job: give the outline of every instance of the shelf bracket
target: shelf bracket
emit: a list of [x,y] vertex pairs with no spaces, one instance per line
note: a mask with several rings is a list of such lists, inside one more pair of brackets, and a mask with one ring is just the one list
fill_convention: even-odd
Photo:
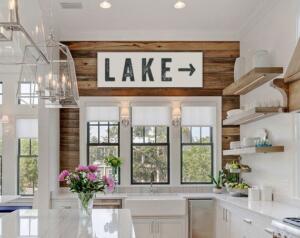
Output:
[[288,108],[288,103],[289,97],[288,99],[289,91],[289,87],[287,83],[285,83],[283,78],[277,78],[270,82],[271,87],[272,87],[280,92],[283,98],[283,106],[284,108]]

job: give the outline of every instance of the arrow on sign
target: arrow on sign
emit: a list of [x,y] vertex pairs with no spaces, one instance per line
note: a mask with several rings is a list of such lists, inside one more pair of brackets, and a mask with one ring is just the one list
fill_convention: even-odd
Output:
[[189,76],[192,76],[195,71],[196,70],[192,64],[189,64],[189,68],[179,68],[178,71],[181,72],[190,72]]

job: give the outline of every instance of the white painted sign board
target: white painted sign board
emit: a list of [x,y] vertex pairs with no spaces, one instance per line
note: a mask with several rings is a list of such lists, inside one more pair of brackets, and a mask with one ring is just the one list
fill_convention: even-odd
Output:
[[98,52],[98,59],[97,64],[98,78],[97,87],[120,87],[124,88],[129,87],[142,87],[146,88],[157,87],[161,88],[162,87],[194,87],[199,88],[203,87],[203,52]]

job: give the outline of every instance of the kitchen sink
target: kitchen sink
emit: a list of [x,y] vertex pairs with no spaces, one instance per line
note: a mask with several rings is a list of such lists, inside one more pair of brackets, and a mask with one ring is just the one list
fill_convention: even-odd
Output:
[[131,210],[132,216],[184,216],[186,213],[186,199],[179,196],[167,194],[164,195],[160,194],[150,195],[148,196],[144,194],[142,195],[131,195],[126,198],[124,202],[124,208]]

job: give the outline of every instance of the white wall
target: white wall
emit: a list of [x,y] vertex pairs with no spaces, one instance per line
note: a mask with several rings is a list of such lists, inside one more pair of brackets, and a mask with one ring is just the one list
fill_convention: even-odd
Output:
[[[247,125],[241,127],[241,137],[253,137],[260,129],[265,128],[270,131],[273,144],[285,145],[285,153],[260,155],[243,157],[243,162],[250,165],[253,169],[253,173],[244,176],[249,183],[253,185],[271,185],[274,189],[275,195],[275,199],[291,198],[294,194],[294,171],[293,167],[297,158],[294,129],[294,114],[286,114],[272,117]],[[252,68],[252,57],[255,50],[265,49],[270,51],[273,62],[273,66],[284,66],[286,69],[297,42],[298,32],[297,33],[300,16],[300,1],[296,0],[277,0],[259,16],[258,16],[244,28],[241,34],[241,55],[246,57],[248,71]],[[241,105],[252,105],[263,102],[271,103],[270,101],[277,101],[282,99],[279,93],[266,84],[254,91],[246,95],[241,97]]]
[[10,68],[5,71],[11,73],[0,73],[0,79],[3,83],[3,103],[0,111],[0,115],[9,115],[9,123],[3,125],[3,153],[2,158],[3,162],[3,174],[2,178],[3,188],[3,194],[17,194],[17,152],[16,123],[16,118],[37,118],[38,112],[37,107],[33,107],[25,105],[18,105],[16,95],[17,89],[18,71],[13,70]]

